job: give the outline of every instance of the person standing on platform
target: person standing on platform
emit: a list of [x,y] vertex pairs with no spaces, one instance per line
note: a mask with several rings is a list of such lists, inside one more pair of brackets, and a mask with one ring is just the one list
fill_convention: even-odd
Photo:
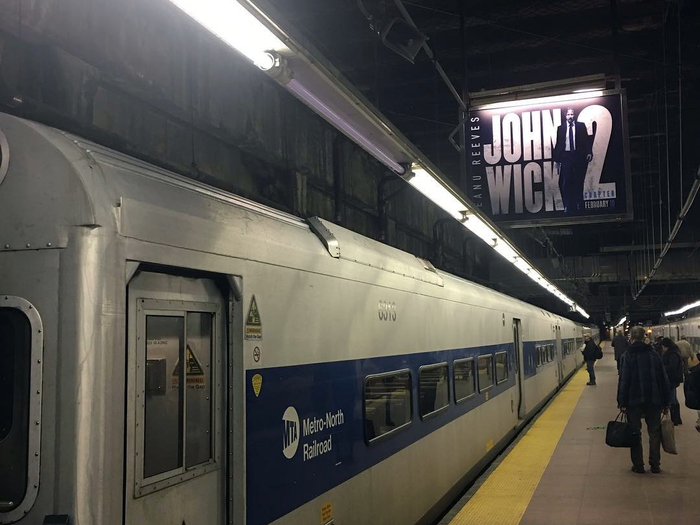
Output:
[[[686,377],[690,370],[700,364],[700,361],[697,354],[693,350],[692,346],[685,336],[681,336],[681,337],[677,344],[682,356],[685,360],[686,364],[685,368],[686,372]],[[700,409],[697,413],[697,419],[695,425],[695,429],[700,433]]]
[[585,347],[582,351],[584,361],[586,362],[587,369],[589,376],[589,381],[586,385],[596,385],[595,365],[595,361],[601,357],[602,352],[600,348],[591,338],[590,334],[584,334]]
[[619,375],[620,369],[622,356],[629,346],[629,341],[624,335],[622,330],[618,330],[616,335],[613,340],[612,345],[614,347],[614,351],[615,359],[617,363],[617,369]]
[[677,388],[683,381],[685,373],[684,361],[682,356],[678,347],[672,339],[664,337],[660,340],[660,345],[662,349],[662,361],[670,383],[671,391],[670,413],[674,425],[681,425],[682,421],[680,413],[680,406],[677,397]]
[[[617,399],[619,408],[627,414],[628,423],[641,432],[641,420],[644,416],[649,434],[649,462],[652,473],[660,473],[661,421],[661,412],[666,413],[670,404],[671,388],[661,358],[650,345],[644,343],[645,334],[643,326],[635,326],[630,331],[631,345],[623,356],[618,386]],[[645,473],[642,443],[640,438],[638,445],[631,448],[632,471],[636,473]]]
[[559,184],[565,213],[572,213],[583,209],[583,197],[584,185],[588,164],[592,159],[592,140],[588,133],[586,123],[577,122],[574,108],[568,108],[566,114],[566,122],[557,128],[556,143],[552,155],[559,177]]

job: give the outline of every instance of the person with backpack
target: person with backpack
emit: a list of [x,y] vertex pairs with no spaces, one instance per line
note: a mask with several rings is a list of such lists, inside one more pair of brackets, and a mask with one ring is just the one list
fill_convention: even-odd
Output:
[[676,343],[670,338],[665,337],[660,340],[660,344],[662,351],[662,361],[671,386],[671,400],[670,409],[671,419],[674,425],[681,425],[682,421],[680,413],[680,407],[677,396],[677,389],[684,379],[685,371],[684,360]]
[[595,365],[595,361],[602,358],[602,349],[594,342],[589,334],[584,334],[585,345],[582,351],[584,361],[586,362],[587,369],[589,376],[589,381],[586,385],[596,385]]
[[[630,331],[631,345],[623,355],[618,386],[617,399],[619,408],[626,413],[629,424],[637,431],[641,431],[641,418],[645,419],[649,436],[649,461],[652,473],[660,473],[661,421],[661,412],[667,413],[670,402],[670,385],[661,358],[650,345],[644,343],[645,332],[642,326],[634,326]],[[631,448],[632,472],[641,474],[645,472],[641,438],[637,445]]]

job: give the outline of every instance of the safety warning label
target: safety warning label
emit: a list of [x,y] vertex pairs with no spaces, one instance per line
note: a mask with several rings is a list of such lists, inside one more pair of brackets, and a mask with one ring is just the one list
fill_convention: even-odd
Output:
[[[186,383],[188,389],[197,389],[197,390],[206,388],[206,377],[202,366],[194,351],[191,349],[190,345],[187,345],[186,350],[186,360],[185,364],[186,372]],[[178,359],[172,374],[172,388],[179,388],[179,380],[180,364]]]
[[245,324],[245,340],[262,340],[262,326],[261,319],[257,303],[254,295],[253,294]]

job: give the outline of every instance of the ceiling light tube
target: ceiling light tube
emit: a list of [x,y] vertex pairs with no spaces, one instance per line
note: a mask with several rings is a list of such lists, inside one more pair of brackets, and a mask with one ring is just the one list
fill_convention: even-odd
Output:
[[[399,163],[365,136],[333,109],[296,80],[293,79],[287,83],[285,87],[301,100],[309,106],[338,129],[342,131],[349,137],[378,160],[398,174],[404,174],[406,169]],[[431,177],[428,177],[434,181],[434,186],[438,186],[447,193],[446,189]],[[461,204],[453,195],[453,199],[464,209],[465,205]],[[462,215],[452,215],[458,218]],[[440,203],[435,203],[442,207]]]
[[671,316],[678,315],[682,314],[691,309],[698,307],[700,307],[700,301],[698,301],[693,303],[686,305],[679,309],[674,311],[670,311],[663,314],[667,317]]
[[587,319],[590,318],[589,314],[582,308],[578,305],[575,305],[575,309],[583,316]]
[[627,320],[626,316],[623,316],[619,321],[616,326],[617,327],[618,327],[624,324]]
[[270,59],[269,51],[280,51],[286,49],[285,44],[249,11],[236,0],[169,0],[175,5],[200,24],[227,44],[245,56],[259,67],[268,64]]
[[414,164],[411,170],[413,175],[406,179],[416,189],[435,204],[451,216],[456,219],[461,221],[468,207],[448,189],[423,168]]
[[488,110],[509,108],[527,105],[546,104],[553,104],[559,102],[564,102],[602,96],[603,90],[591,90],[593,91],[577,92],[568,94],[551,96],[511,100],[489,103],[482,105],[476,105],[473,109]]

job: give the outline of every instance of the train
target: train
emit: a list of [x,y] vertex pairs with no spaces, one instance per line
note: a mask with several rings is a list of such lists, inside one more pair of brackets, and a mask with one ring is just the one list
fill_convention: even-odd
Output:
[[94,525],[425,524],[433,522],[581,365],[582,336],[588,329],[597,341],[597,330],[442,271],[429,262],[317,217],[302,219],[165,170],[58,129],[0,113],[0,391],[0,523]]
[[668,337],[676,341],[681,339],[685,339],[690,343],[694,353],[700,353],[700,308],[694,308],[682,317],[669,320],[662,324],[652,326],[648,329],[650,337],[654,339],[658,336]]

